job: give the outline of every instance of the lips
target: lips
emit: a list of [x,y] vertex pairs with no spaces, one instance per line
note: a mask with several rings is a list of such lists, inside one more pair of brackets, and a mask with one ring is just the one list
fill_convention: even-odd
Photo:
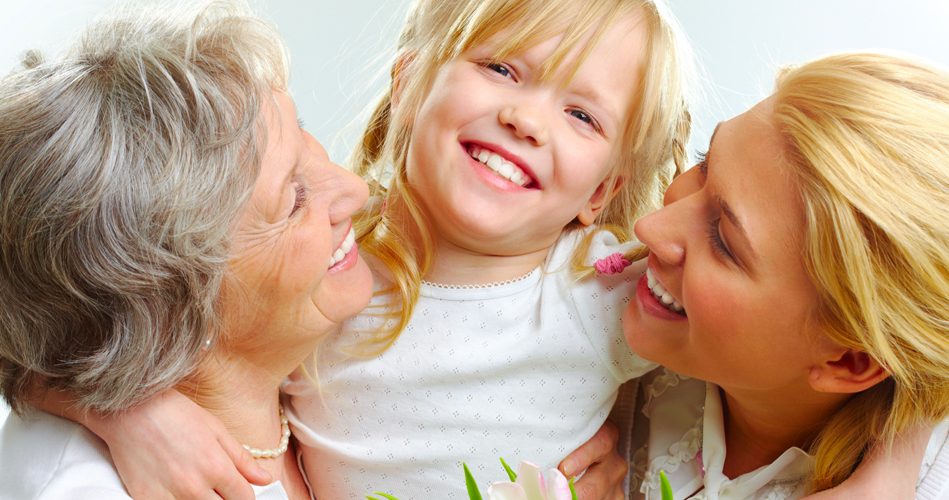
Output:
[[352,250],[355,245],[355,233],[353,228],[351,227],[348,234],[340,245],[329,258],[329,264],[328,268],[331,268],[345,258],[348,253]]
[[473,143],[469,143],[466,148],[468,155],[486,166],[499,176],[521,187],[526,187],[535,183],[533,178],[523,169],[514,162],[507,159],[504,155],[489,148]]

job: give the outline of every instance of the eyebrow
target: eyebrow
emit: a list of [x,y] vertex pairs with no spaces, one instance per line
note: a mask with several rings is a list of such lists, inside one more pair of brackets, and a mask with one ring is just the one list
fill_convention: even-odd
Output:
[[[724,198],[716,193],[712,194],[720,206],[724,215],[736,229],[739,235],[744,241],[750,252],[753,257],[757,258],[757,255],[745,230],[741,221]],[[700,167],[700,171],[705,181],[707,181],[709,160],[711,158],[712,144],[718,131],[723,122],[719,122],[716,126],[709,141],[709,148],[705,160]]]

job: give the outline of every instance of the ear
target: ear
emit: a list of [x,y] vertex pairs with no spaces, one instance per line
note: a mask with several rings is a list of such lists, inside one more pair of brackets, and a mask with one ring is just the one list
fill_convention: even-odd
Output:
[[624,177],[618,176],[612,181],[608,178],[601,183],[576,218],[584,225],[589,225],[593,224],[600,212],[619,191],[624,183]]
[[414,60],[416,53],[410,50],[405,50],[400,53],[392,67],[391,76],[392,81],[391,100],[391,106],[393,109],[398,105],[407,80],[410,76],[410,70],[411,64]]
[[835,356],[810,369],[809,379],[811,386],[819,392],[844,393],[852,394],[860,392],[869,388],[889,377],[889,373],[874,359],[867,352],[842,348]]

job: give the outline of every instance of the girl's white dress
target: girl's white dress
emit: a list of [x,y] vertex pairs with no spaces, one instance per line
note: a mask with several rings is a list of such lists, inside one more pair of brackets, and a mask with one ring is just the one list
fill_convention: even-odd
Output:
[[[409,326],[383,355],[366,358],[346,355],[345,349],[359,343],[378,327],[380,319],[372,317],[372,307],[344,325],[343,331],[321,346],[317,375],[321,391],[297,372],[284,387],[290,401],[286,408],[298,439],[305,446],[304,461],[319,499],[362,499],[377,490],[404,499],[467,499],[462,462],[466,463],[485,492],[489,483],[506,479],[499,457],[513,464],[523,459],[551,469],[598,430],[610,411],[620,384],[656,366],[631,353],[621,327],[621,316],[645,267],[638,262],[619,274],[605,274],[574,284],[566,267],[581,234],[564,235],[551,250],[542,268],[519,280],[484,288],[456,289],[425,285]],[[630,245],[618,245],[611,233],[599,232],[589,252],[591,262],[628,249]],[[378,282],[386,277],[370,260]],[[384,302],[386,297],[374,297],[373,304]]]

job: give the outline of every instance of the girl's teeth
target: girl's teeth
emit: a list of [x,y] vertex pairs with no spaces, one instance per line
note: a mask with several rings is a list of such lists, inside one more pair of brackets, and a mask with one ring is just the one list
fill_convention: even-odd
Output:
[[486,165],[493,170],[500,171],[502,164],[502,159],[496,154],[491,154],[487,160]]
[[659,282],[652,272],[651,269],[647,268],[646,273],[647,281],[647,285],[655,298],[668,309],[675,312],[684,314],[684,307],[670,294],[669,294]]
[[328,268],[332,267],[346,256],[352,249],[355,243],[355,233],[352,227],[346,237],[340,246],[329,259],[329,264]]
[[530,182],[530,178],[514,165],[503,158],[499,155],[491,152],[476,145],[470,145],[468,153],[472,158],[477,160],[501,176],[522,187],[526,185]]

